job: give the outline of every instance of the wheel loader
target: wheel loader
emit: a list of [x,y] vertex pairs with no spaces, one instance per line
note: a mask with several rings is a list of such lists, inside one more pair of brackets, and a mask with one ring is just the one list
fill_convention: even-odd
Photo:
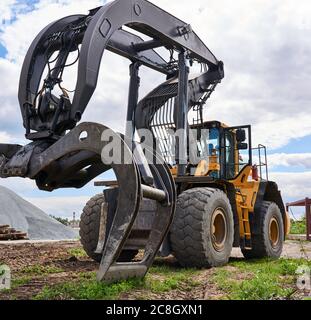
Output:
[[[31,142],[26,145],[0,144],[0,174],[1,178],[18,177],[34,179],[40,190],[51,191],[61,188],[81,188],[102,174],[113,169],[115,180],[94,182],[104,190],[87,203],[81,216],[80,231],[81,241],[89,256],[99,262],[98,280],[108,282],[134,277],[144,277],[157,255],[167,256],[173,254],[183,267],[216,267],[227,263],[233,247],[240,247],[246,259],[266,257],[279,258],[289,225],[289,221],[277,183],[269,181],[265,146],[252,146],[251,129],[250,125],[230,127],[218,121],[205,121],[206,102],[224,77],[224,64],[218,60],[189,25],[146,0],[116,0],[98,8],[93,9],[86,15],[76,14],[52,22],[38,34],[27,52],[21,72],[18,98],[27,138]],[[81,122],[82,116],[96,89],[101,65],[106,50],[129,60],[129,89],[125,133],[118,133],[99,123]],[[141,67],[148,68],[162,75],[164,81],[144,97],[140,97]],[[72,93],[66,88],[65,70],[74,64],[78,65],[76,87]],[[77,57],[74,63],[69,59],[74,53]]]

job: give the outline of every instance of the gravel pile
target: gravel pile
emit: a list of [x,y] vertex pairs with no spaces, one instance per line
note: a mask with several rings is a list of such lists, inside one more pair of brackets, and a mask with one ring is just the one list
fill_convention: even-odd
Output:
[[4,187],[0,186],[0,225],[8,225],[16,229],[27,233],[29,240],[61,240],[76,239],[78,235],[75,230],[62,224],[50,217],[40,209],[22,198],[14,192]]

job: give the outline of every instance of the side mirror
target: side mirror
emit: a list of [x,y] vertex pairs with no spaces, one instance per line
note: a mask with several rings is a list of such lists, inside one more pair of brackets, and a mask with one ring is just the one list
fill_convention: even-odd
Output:
[[244,142],[246,139],[246,133],[244,129],[238,129],[236,132],[236,139],[238,143]]
[[240,150],[247,150],[248,149],[248,145],[249,144],[240,142],[238,143],[237,144],[237,149]]

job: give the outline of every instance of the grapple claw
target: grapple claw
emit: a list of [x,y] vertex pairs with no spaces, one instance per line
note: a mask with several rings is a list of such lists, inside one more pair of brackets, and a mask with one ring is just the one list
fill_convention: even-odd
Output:
[[[110,282],[133,277],[144,277],[151,265],[169,229],[175,210],[175,202],[176,198],[174,182],[169,169],[159,155],[153,154],[150,150],[145,149],[148,156],[155,156],[158,164],[150,164],[150,171],[153,175],[154,187],[143,185],[138,165],[135,166],[137,170],[137,181],[128,181],[128,188],[135,189],[140,196],[123,206],[120,202],[123,194],[127,193],[127,189],[122,189],[119,183],[119,179],[127,179],[127,177],[118,177],[119,190],[118,191],[119,197],[116,211],[110,231],[104,248],[97,279],[101,281]],[[157,207],[149,237],[146,242],[143,258],[138,262],[134,262],[118,263],[117,259],[125,245],[127,239],[129,235],[137,217],[141,201],[146,198],[151,199],[157,202]],[[136,159],[133,155],[133,163]]]
[[108,208],[108,204],[107,202],[103,202],[101,206],[100,222],[99,233],[99,237],[97,247],[95,251],[95,253],[100,254],[102,253],[104,248],[106,237],[106,228],[107,222]]

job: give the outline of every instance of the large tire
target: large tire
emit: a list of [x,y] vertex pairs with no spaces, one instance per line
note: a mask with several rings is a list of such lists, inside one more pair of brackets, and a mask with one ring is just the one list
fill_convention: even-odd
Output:
[[263,201],[262,205],[259,211],[254,213],[254,219],[252,225],[256,225],[259,230],[259,234],[252,234],[252,249],[250,250],[242,249],[242,253],[246,259],[272,258],[277,259],[281,256],[285,236],[284,235],[284,227],[282,215],[280,210],[278,206],[273,202]]
[[[103,194],[98,194],[90,199],[87,203],[83,210],[80,221],[80,240],[83,247],[88,256],[97,262],[101,262],[102,255],[94,252],[96,249],[98,243],[101,208],[102,204],[105,202],[105,198]],[[139,250],[123,250],[118,259],[118,262],[122,262],[131,261],[137,254]],[[107,235],[109,231],[110,230],[106,230]]]
[[215,267],[224,265],[228,262],[232,250],[234,234],[234,222],[232,210],[230,203],[225,193],[219,189],[207,188],[195,188],[183,192],[178,198],[176,212],[170,233],[170,237],[173,254],[181,265],[187,267]]

